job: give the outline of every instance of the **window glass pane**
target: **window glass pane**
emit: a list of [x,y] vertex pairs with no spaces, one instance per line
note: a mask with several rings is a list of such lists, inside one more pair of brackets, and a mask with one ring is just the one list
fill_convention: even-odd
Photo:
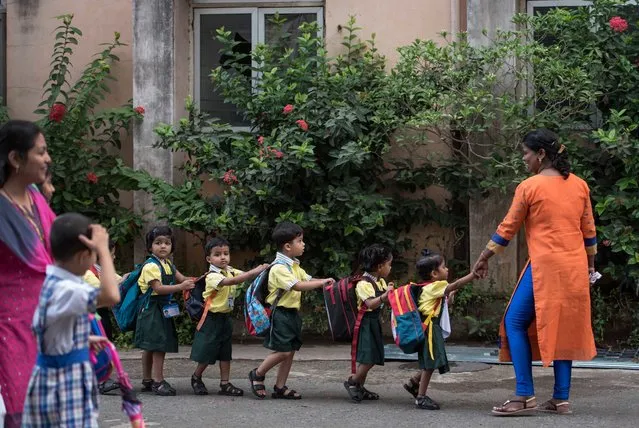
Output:
[[[240,42],[234,49],[239,53],[250,54],[251,50],[252,31],[251,14],[210,14],[200,16],[200,61],[199,65],[200,79],[200,107],[202,111],[206,112],[219,119],[234,126],[249,126],[237,112],[237,108],[232,104],[224,102],[223,95],[215,91],[209,75],[213,69],[228,61],[220,51],[222,44],[216,40],[216,30],[221,27],[232,32],[235,41]],[[251,62],[250,57],[246,57],[243,61],[249,66]],[[251,78],[250,69],[247,73],[247,78]]]
[[286,48],[295,48],[297,39],[300,34],[299,28],[302,23],[308,23],[317,21],[317,17],[316,13],[279,13],[280,19],[285,19],[286,21],[280,28],[272,22],[275,15],[273,14],[265,14],[265,44],[271,43],[283,34],[290,34],[290,38],[284,42]]

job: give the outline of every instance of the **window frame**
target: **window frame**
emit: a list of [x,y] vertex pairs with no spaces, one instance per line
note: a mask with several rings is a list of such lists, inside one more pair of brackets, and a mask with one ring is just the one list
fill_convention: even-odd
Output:
[[[208,7],[193,7],[193,99],[198,108],[201,104],[201,86],[200,82],[202,77],[200,64],[201,60],[200,50],[201,46],[201,16],[208,15],[246,14],[251,16],[251,43],[252,49],[258,44],[265,44],[265,16],[276,13],[287,14],[316,14],[318,24],[318,36],[322,36],[324,31],[324,11],[323,2],[281,1],[277,3],[291,3],[291,6],[270,7],[266,5],[275,3],[271,0],[252,1],[252,3],[265,3],[264,7],[257,6],[249,7]],[[210,4],[223,3],[228,6],[228,0],[200,0],[195,4],[202,3]],[[233,126],[234,130],[250,131],[250,126]],[[257,72],[253,69],[252,74],[254,84],[258,77]],[[300,3],[309,4],[315,4],[312,6],[300,5]],[[253,61],[254,68],[258,65]]]
[[593,1],[587,0],[528,0],[527,3],[527,14],[533,16],[535,7],[561,7],[584,6],[591,6]]

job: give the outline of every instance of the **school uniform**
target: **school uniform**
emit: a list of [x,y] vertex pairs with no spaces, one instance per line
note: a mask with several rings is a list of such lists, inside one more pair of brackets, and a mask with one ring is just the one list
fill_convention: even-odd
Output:
[[164,318],[163,308],[174,301],[171,294],[167,295],[159,295],[154,291],[150,291],[150,283],[155,280],[159,281],[163,285],[175,285],[175,272],[172,263],[167,260],[160,260],[161,268],[155,262],[147,262],[142,269],[138,284],[142,296],[150,292],[147,302],[143,307],[137,318],[134,343],[137,348],[153,352],[178,352],[177,332],[173,318]]
[[46,269],[46,275],[32,325],[38,345],[38,358],[30,380],[24,405],[22,427],[64,426],[69,427],[98,427],[97,381],[89,357],[89,343],[90,327],[89,314],[96,311],[98,290],[83,282],[81,278],[59,267],[51,265]]
[[308,281],[312,279],[300,266],[299,260],[290,258],[283,254],[278,252],[273,265],[269,271],[268,286],[269,293],[265,302],[273,307],[271,321],[271,328],[264,340],[264,347],[277,352],[287,352],[300,350],[302,343],[301,337],[302,325],[302,320],[299,314],[299,310],[301,306],[301,291],[292,289],[299,281]]
[[[382,306],[375,309],[367,308],[362,318],[357,339],[357,343],[356,362],[363,364],[367,364],[384,365],[384,347],[380,317]],[[366,272],[363,276],[366,278],[359,281],[356,285],[355,292],[357,297],[358,307],[360,309],[364,306],[367,299],[377,297],[383,294],[387,289],[387,284],[383,278],[378,278]]]
[[[110,315],[111,309],[106,307],[102,307],[97,310],[96,318],[102,323],[107,338],[111,341],[113,340],[113,326]],[[101,273],[101,266],[98,264],[94,264],[92,268],[86,272],[84,276],[82,277],[83,281],[96,288],[100,288],[101,283],[99,277]],[[121,282],[121,278],[116,272],[115,277],[117,282]]]
[[420,369],[425,369],[438,370],[440,374],[450,371],[445,348],[444,339],[444,335],[441,323],[445,301],[445,290],[448,285],[448,281],[435,281],[423,287],[422,288],[418,304],[418,308],[425,324],[425,333],[426,339],[422,348],[418,352],[418,357]]
[[237,289],[237,285],[225,286],[219,284],[226,278],[238,276],[244,272],[229,266],[223,270],[211,264],[206,279],[206,285],[202,296],[205,302],[213,295],[205,320],[200,330],[195,332],[190,358],[197,363],[213,364],[219,361],[232,361],[232,338],[233,328],[232,315]]

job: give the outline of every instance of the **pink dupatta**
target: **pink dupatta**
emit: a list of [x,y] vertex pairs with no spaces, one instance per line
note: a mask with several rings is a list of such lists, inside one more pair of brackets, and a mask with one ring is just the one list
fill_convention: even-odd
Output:
[[7,411],[6,426],[11,426],[16,419],[19,424],[30,375],[35,362],[37,350],[35,339],[31,329],[33,314],[36,308],[47,265],[53,263],[48,244],[51,226],[55,217],[43,196],[33,189],[29,190],[43,235],[44,243],[40,238],[34,227],[14,205],[5,197],[0,194],[0,293],[1,297],[0,302],[0,386]]

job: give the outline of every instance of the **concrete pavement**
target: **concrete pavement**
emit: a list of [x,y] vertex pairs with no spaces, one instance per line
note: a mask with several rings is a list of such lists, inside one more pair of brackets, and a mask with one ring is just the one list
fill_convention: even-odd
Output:
[[[211,427],[215,426],[234,427],[255,425],[262,427],[292,426],[333,427],[367,426],[374,427],[398,426],[495,427],[639,427],[639,371],[575,369],[573,375],[572,398],[576,414],[570,416],[540,415],[515,418],[495,418],[490,415],[491,407],[502,402],[512,394],[514,384],[513,367],[473,363],[459,363],[450,374],[434,375],[428,394],[442,405],[441,411],[423,411],[414,408],[413,400],[401,386],[416,369],[416,362],[388,362],[382,367],[374,367],[365,386],[381,395],[381,401],[356,404],[350,402],[342,384],[349,374],[349,347],[344,345],[305,345],[296,357],[287,385],[303,394],[303,400],[293,401],[268,399],[261,401],[255,399],[248,388],[247,374],[268,352],[258,344],[235,345],[231,381],[237,386],[245,389],[245,397],[233,398],[218,396],[219,370],[217,366],[210,367],[203,378],[212,395],[206,396],[193,396],[189,380],[195,366],[188,358],[188,348],[168,358],[165,369],[167,379],[178,391],[177,397],[159,397],[149,394],[139,394],[144,404],[144,414],[148,427]],[[101,396],[100,427],[125,427],[127,419],[120,411],[120,398],[116,396]],[[553,369],[533,368],[540,403],[551,396],[552,391]],[[138,351],[123,353],[125,367],[136,386],[140,386],[141,370]],[[275,378],[275,372],[268,374],[266,384],[270,392]]]

